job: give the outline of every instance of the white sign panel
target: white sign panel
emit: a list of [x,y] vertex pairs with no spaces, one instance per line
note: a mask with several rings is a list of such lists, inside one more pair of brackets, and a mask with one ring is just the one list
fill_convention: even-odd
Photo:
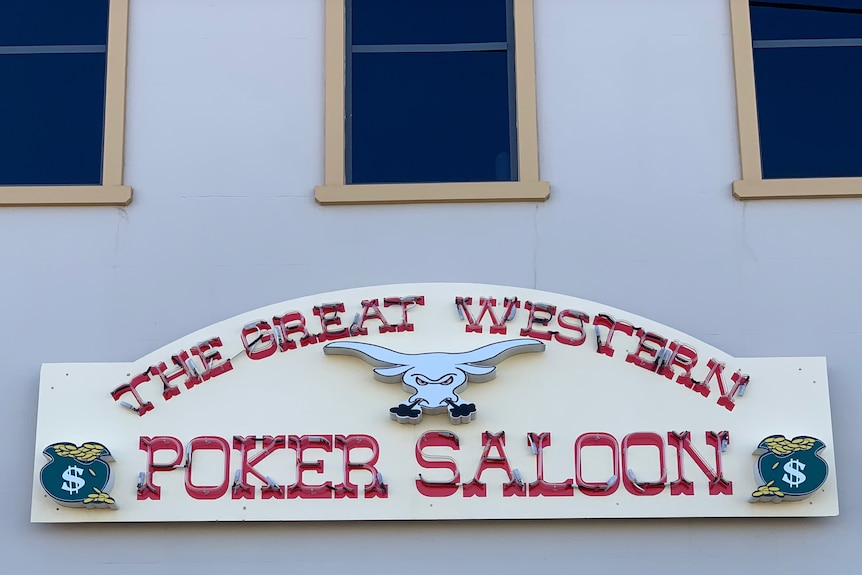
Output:
[[669,327],[607,306],[563,295],[518,288],[468,284],[418,284],[362,288],[312,296],[265,307],[207,327],[128,364],[45,364],[42,369],[33,478],[32,522],[55,522],[474,519],[506,518],[831,516],[839,513],[825,360],[821,358],[735,358]]

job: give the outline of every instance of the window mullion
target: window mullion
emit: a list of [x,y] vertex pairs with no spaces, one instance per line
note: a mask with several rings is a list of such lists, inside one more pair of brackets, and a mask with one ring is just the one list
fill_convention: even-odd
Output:
[[353,53],[354,49],[352,27],[353,18],[352,9],[353,2],[348,0],[345,4],[345,67],[344,71],[345,93],[344,109],[345,115],[344,125],[345,183],[353,183],[353,178],[353,89]]
[[758,49],[785,48],[817,48],[824,47],[828,48],[837,47],[862,47],[862,38],[832,38],[828,39],[797,39],[775,40],[759,40],[753,41],[753,48]]
[[356,45],[352,46],[352,53],[422,53],[445,52],[480,52],[505,51],[509,49],[511,42],[486,42],[482,43],[445,43],[423,44],[392,44],[370,45]]
[[73,54],[96,53],[104,53],[108,50],[105,44],[100,45],[41,45],[19,46],[0,46],[0,55],[46,54]]
[[517,99],[516,64],[514,17],[512,0],[507,0],[506,4],[507,18],[507,54],[509,121],[509,149],[510,175],[511,179],[516,181],[520,179],[519,170],[517,111]]

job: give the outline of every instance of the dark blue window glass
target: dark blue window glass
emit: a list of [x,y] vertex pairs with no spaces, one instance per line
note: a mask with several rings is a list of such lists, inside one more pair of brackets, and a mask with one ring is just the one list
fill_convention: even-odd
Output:
[[412,44],[486,42],[505,42],[507,38],[507,19],[506,0],[352,0],[353,43],[358,45],[379,44]]
[[755,50],[755,66],[758,89],[757,97],[763,171],[766,178],[841,177],[862,176],[862,70],[862,47],[808,48]]
[[0,45],[80,45],[107,44],[108,0],[0,0]]
[[26,185],[99,184],[101,180],[105,61],[104,54],[30,54],[14,56],[0,56],[0,78],[12,88],[0,92],[0,185]]
[[752,1],[750,1],[757,103],[763,178],[862,177],[862,2],[843,0],[801,0],[788,2]]
[[502,52],[406,54],[402,53],[356,54],[353,59],[354,75],[362,77],[363,81],[353,83],[353,183],[453,182],[510,180],[508,80],[506,54]]
[[510,0],[409,0],[348,0],[347,5],[346,183],[413,183],[507,181],[517,180],[514,86],[514,44]]
[[101,183],[106,71],[108,0],[0,0],[0,185],[96,185]]

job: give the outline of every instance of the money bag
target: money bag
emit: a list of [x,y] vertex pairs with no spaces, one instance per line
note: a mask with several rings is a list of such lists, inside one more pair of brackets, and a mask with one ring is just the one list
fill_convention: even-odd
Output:
[[821,487],[826,480],[828,473],[828,464],[820,457],[819,452],[825,448],[825,444],[820,440],[812,437],[801,436],[789,441],[782,436],[772,436],[762,441],[759,447],[760,456],[757,462],[757,476],[764,486],[768,486],[783,499],[793,500],[808,497]]
[[114,507],[115,502],[108,493],[112,487],[113,479],[109,462],[113,460],[108,449],[101,444],[93,442],[82,444],[80,447],[66,442],[49,445],[42,452],[50,461],[40,470],[40,482],[45,492],[61,505],[73,507]]

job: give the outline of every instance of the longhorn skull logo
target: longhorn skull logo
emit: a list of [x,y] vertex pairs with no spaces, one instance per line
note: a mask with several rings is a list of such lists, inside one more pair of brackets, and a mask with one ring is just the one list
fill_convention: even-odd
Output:
[[418,423],[425,414],[437,414],[448,410],[450,422],[454,424],[467,423],[475,418],[476,406],[461,399],[459,393],[466,389],[469,382],[487,382],[495,377],[496,365],[511,356],[522,353],[544,351],[545,347],[541,341],[525,338],[494,343],[469,351],[458,353],[435,352],[415,354],[406,354],[372,344],[348,341],[327,344],[323,350],[326,355],[350,355],[363,360],[374,367],[375,378],[386,383],[401,382],[403,389],[412,395],[407,401],[390,409],[390,418],[401,423]]

